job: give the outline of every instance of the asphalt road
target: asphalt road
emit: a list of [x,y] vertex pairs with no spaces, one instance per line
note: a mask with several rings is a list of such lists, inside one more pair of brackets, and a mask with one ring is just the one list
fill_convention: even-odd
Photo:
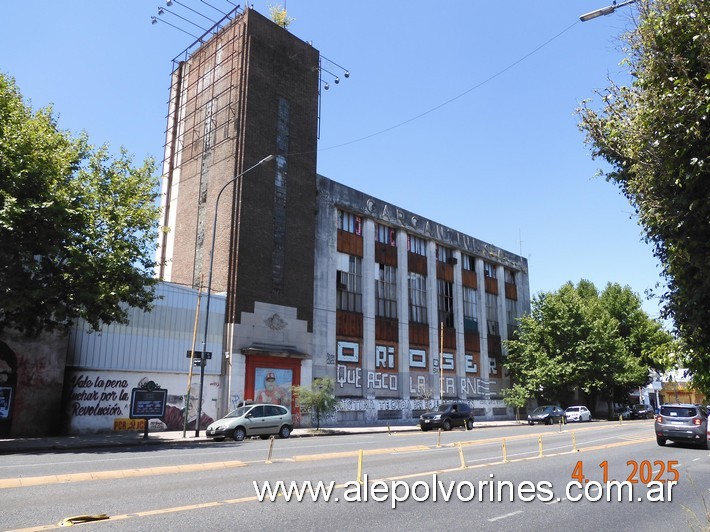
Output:
[[[267,441],[255,440],[164,447],[160,446],[9,455],[0,462],[0,529],[50,530],[68,516],[105,514],[109,519],[81,525],[96,530],[200,530],[241,527],[253,530],[360,530],[364,528],[399,530],[436,530],[446,528],[493,530],[582,530],[703,529],[710,526],[710,452],[687,446],[656,446],[652,420],[623,423],[594,422],[580,425],[490,428],[467,431],[359,435]],[[307,490],[303,500],[287,502],[282,491],[273,501],[258,502],[257,490],[263,490],[267,481],[275,491],[279,481],[302,489],[304,481],[324,483],[316,503]],[[612,501],[606,502],[604,480],[630,481],[621,491],[624,501],[617,501],[618,489],[611,488]]]

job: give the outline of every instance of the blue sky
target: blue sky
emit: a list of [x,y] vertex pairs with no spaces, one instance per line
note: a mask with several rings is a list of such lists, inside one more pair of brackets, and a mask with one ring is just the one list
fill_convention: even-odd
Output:
[[[558,289],[566,281],[592,280],[601,290],[609,281],[629,286],[640,295],[660,281],[659,268],[628,203],[614,186],[595,174],[605,163],[592,160],[574,112],[579,103],[607,85],[607,77],[624,80],[618,36],[630,22],[633,7],[624,7],[612,15],[581,23],[579,15],[610,4],[610,0],[510,0],[506,2],[393,0],[381,1],[288,0],[284,3],[293,21],[288,29],[352,75],[336,85],[327,73],[330,89],[322,92],[318,171],[323,175],[529,259],[531,294]],[[86,130],[94,144],[108,143],[114,153],[123,145],[139,160],[149,155],[162,161],[171,63],[195,38],[161,21],[151,26],[150,18],[165,1],[9,0],[0,7],[0,71],[13,76],[25,98],[36,108],[53,104],[61,128],[76,132]],[[212,18],[232,7],[228,0],[181,0],[183,5],[174,4],[161,19],[197,36],[202,31],[176,15],[200,25],[210,24],[185,6]],[[276,2],[259,0],[249,4],[265,15]],[[644,300],[643,308],[654,318],[658,315],[658,302]],[[335,64],[322,64],[335,75],[342,72]]]

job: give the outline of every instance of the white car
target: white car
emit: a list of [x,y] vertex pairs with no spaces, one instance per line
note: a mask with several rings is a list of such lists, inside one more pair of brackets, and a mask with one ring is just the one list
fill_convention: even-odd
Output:
[[574,422],[591,421],[592,417],[591,413],[586,406],[569,406],[565,411],[566,422]]

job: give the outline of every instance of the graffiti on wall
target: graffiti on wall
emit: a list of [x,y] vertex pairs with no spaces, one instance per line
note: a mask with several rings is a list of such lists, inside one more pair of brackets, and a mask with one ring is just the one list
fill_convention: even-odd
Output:
[[[68,381],[68,400],[66,408],[72,430],[123,430],[136,428],[134,423],[129,423],[130,402],[132,389],[141,387],[142,383],[153,379],[148,377],[136,377],[132,374],[83,372],[71,375]],[[190,389],[189,398],[186,406],[184,376],[176,375],[170,380],[181,384],[163,383],[167,376],[160,376],[161,386],[169,390],[164,418],[149,421],[151,430],[183,430],[186,414],[188,420],[187,429],[194,429],[199,399],[199,386],[193,384]],[[202,429],[212,422],[216,413],[210,389],[219,383],[206,383],[199,425]]]
[[128,417],[128,403],[130,399],[130,393],[128,381],[124,379],[112,379],[99,376],[92,377],[82,374],[73,377],[71,381],[72,390],[70,398],[71,415],[75,417],[84,416],[103,416]]
[[[468,397],[493,393],[495,386],[495,381],[481,378],[445,376],[441,381],[437,375],[434,379],[429,373],[409,374],[409,393],[413,396],[431,395],[433,389],[442,389],[445,395],[451,395]],[[364,380],[362,368],[337,364],[336,369],[336,381],[339,386],[335,393],[348,388],[374,390],[386,390],[397,391],[399,374],[393,373],[384,373],[373,371],[366,371]]]

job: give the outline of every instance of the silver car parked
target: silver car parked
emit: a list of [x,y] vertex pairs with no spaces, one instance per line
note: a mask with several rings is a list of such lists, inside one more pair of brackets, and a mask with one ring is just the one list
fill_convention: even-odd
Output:
[[241,441],[250,436],[260,436],[263,440],[272,435],[277,435],[281,438],[288,438],[293,428],[293,422],[290,410],[284,406],[269,404],[251,404],[237,408],[224,417],[210,424],[206,430],[206,435],[220,441],[230,437],[237,441]]
[[699,444],[702,449],[710,449],[710,434],[708,426],[708,411],[703,405],[689,404],[665,404],[660,407],[659,413],[655,418],[654,426],[658,445],[664,446],[668,440],[675,442],[683,442]]

